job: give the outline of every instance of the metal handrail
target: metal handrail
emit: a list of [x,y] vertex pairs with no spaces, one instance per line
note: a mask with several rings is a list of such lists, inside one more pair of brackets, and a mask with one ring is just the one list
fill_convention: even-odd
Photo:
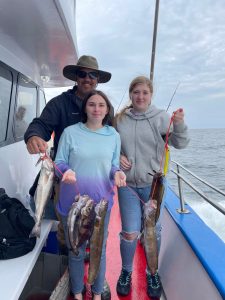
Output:
[[225,192],[224,192],[221,190],[217,188],[211,184],[201,178],[189,170],[179,163],[175,161],[171,160],[171,162],[179,166],[180,167],[195,178],[200,181],[206,185],[219,193],[224,196],[225,196]]
[[171,160],[171,162],[175,164],[177,168],[177,173],[175,170],[171,169],[171,172],[175,174],[177,177],[178,181],[178,185],[180,201],[181,208],[179,211],[179,212],[184,213],[186,213],[186,210],[184,208],[184,204],[182,186],[182,182],[184,182],[192,189],[198,194],[205,200],[209,203],[219,211],[223,214],[225,215],[225,208],[221,205],[208,197],[202,192],[192,183],[190,181],[180,174],[180,172],[179,168],[181,168],[194,177],[217,192],[225,196],[225,193],[199,177],[192,172],[190,171],[180,164],[178,162]]

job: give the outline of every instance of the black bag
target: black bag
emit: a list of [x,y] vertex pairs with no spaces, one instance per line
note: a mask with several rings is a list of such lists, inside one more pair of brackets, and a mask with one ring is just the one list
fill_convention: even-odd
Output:
[[9,259],[18,257],[24,255],[33,250],[36,243],[36,237],[29,238],[29,235],[35,223],[33,217],[29,213],[29,212],[19,200],[15,198],[11,198],[6,194],[4,189],[0,188],[0,259]]

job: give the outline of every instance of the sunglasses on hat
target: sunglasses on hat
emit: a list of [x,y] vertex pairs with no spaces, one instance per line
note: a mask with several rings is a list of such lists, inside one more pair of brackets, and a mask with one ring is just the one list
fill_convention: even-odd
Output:
[[87,75],[90,79],[98,79],[98,72],[94,71],[88,72],[81,70],[77,70],[76,75],[80,78],[86,78]]

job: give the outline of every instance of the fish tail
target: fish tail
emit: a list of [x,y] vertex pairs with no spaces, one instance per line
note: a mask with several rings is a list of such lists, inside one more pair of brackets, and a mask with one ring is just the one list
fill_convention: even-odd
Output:
[[76,247],[74,250],[73,248],[73,252],[77,257],[79,255],[79,251]]
[[41,228],[40,224],[38,224],[36,223],[33,228],[29,236],[30,237],[36,237],[40,238],[40,234]]

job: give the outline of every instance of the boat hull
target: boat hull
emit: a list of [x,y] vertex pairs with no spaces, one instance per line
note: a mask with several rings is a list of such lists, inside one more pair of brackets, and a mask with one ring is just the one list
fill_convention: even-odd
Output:
[[220,300],[225,298],[225,294],[224,290],[225,284],[225,279],[224,272],[225,262],[224,257],[225,245],[218,237],[198,216],[191,208],[187,206],[188,210],[190,210],[190,214],[179,214],[176,209],[179,208],[179,200],[175,193],[169,188],[165,199],[166,203],[162,223],[162,239],[159,260],[159,271],[167,299],[178,300],[200,299],[209,300]]

